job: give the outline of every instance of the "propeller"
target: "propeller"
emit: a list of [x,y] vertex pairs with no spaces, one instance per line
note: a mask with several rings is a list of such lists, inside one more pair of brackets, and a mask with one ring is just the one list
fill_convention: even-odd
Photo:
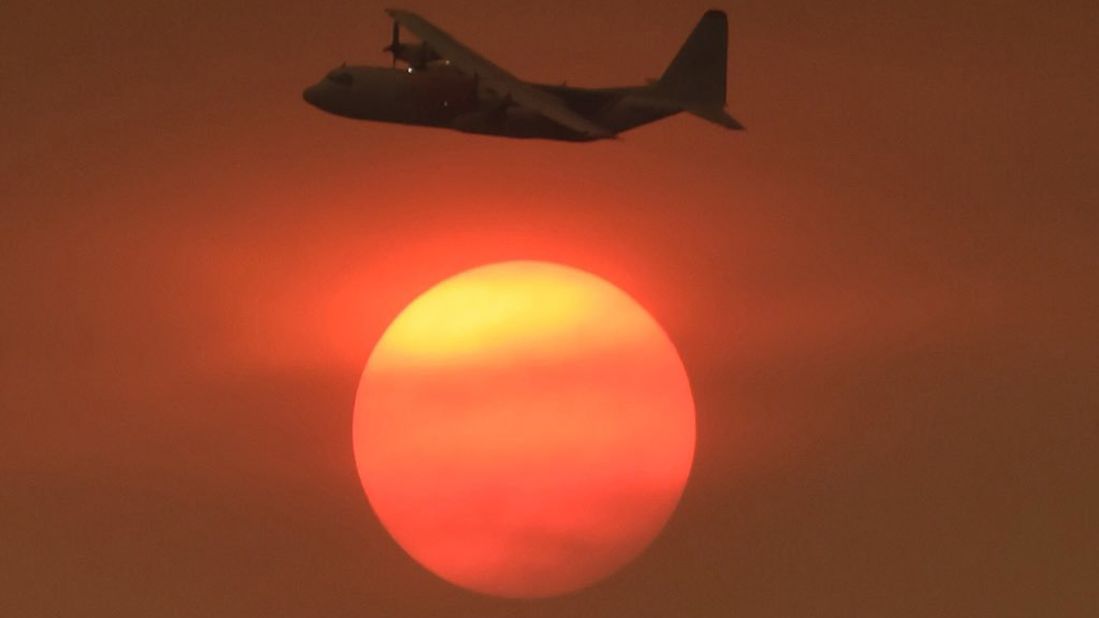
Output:
[[402,43],[399,38],[400,26],[398,22],[393,22],[391,43],[381,50],[392,55],[392,65],[395,69],[398,60],[408,63],[409,67],[417,70],[425,68],[430,63],[443,58],[426,43]]
[[392,42],[381,51],[391,53],[392,57],[392,66],[395,67],[401,50],[401,44],[399,38],[400,26],[398,22],[394,21],[392,29]]

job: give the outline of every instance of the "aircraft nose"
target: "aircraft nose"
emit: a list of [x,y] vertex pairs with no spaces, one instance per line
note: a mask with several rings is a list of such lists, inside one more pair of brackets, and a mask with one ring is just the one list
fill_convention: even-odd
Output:
[[315,106],[318,105],[318,87],[316,85],[305,88],[303,91],[302,94],[303,99],[308,103]]

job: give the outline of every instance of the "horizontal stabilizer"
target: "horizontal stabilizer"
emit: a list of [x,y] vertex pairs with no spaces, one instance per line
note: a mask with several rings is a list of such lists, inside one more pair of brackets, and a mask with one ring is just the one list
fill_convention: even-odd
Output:
[[723,109],[717,108],[694,107],[690,106],[685,108],[685,111],[706,120],[733,130],[743,130],[746,128]]

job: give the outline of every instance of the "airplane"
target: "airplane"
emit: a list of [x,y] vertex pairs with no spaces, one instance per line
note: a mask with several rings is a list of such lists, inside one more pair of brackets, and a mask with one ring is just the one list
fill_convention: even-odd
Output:
[[[393,22],[391,43],[382,50],[392,55],[392,67],[340,65],[302,93],[305,101],[326,112],[348,118],[412,125],[447,128],[464,132],[516,138],[535,138],[580,142],[617,138],[620,133],[685,111],[731,130],[741,130],[745,127],[726,112],[727,16],[720,10],[707,10],[660,78],[640,86],[597,88],[584,88],[534,83],[521,80],[480,55],[419,15],[404,10],[386,9]],[[400,40],[401,27],[420,38],[421,43],[407,43]]]

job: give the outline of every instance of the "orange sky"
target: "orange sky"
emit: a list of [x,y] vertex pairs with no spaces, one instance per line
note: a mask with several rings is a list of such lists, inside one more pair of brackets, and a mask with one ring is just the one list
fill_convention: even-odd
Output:
[[[324,115],[300,101],[300,90],[342,61],[383,64],[389,26],[381,7],[362,3],[46,3],[15,0],[0,6],[0,408],[3,424],[0,464],[0,615],[139,615],[620,616],[1087,615],[1096,604],[1097,364],[1098,230],[1095,3],[971,2],[738,2],[723,6],[731,20],[729,106],[749,131],[732,135],[690,118],[675,118],[626,134],[621,142],[584,145],[504,141],[439,131],[356,123]],[[550,259],[584,267],[630,292],[665,326],[683,356],[698,406],[697,460],[681,506],[659,540],[635,563],[597,588],[564,599],[518,605],[471,595],[423,572],[384,534],[356,479],[349,434],[356,383],[371,345],[405,304],[433,284],[472,265],[513,258]],[[631,84],[660,73],[708,3],[523,3],[495,1],[408,5],[521,77],[583,85]]]

